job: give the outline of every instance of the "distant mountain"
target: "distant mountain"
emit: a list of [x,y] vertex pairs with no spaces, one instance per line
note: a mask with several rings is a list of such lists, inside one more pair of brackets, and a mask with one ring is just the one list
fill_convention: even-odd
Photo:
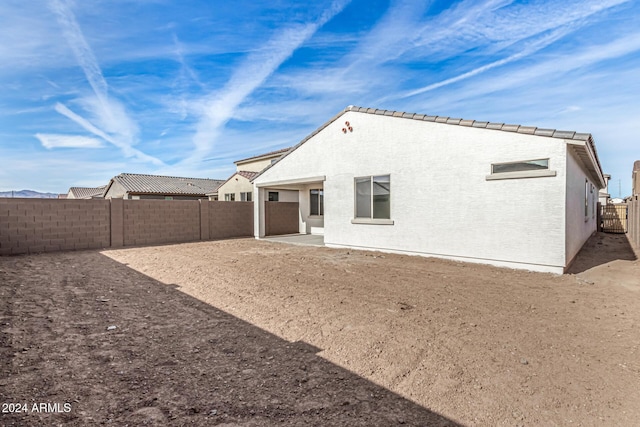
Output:
[[10,197],[19,198],[57,198],[59,194],[49,193],[43,193],[31,190],[22,190],[18,191],[8,191],[0,192],[0,198],[12,198]]

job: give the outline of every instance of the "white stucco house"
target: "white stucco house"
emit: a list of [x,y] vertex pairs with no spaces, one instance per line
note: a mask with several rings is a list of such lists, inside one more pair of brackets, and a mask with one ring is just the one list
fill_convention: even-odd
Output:
[[254,229],[256,238],[263,238],[270,228],[269,223],[283,218],[269,218],[268,193],[279,190],[297,191],[297,232],[324,234],[325,246],[366,249],[438,257],[546,272],[564,273],[586,240],[597,230],[596,209],[599,189],[604,188],[605,181],[592,136],[588,134],[498,123],[483,122],[350,106],[332,118],[254,178]]

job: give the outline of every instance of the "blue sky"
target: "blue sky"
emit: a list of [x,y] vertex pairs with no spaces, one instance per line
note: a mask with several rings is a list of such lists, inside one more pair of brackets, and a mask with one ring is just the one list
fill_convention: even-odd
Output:
[[233,160],[293,145],[348,105],[362,106],[593,133],[604,172],[612,175],[611,195],[629,195],[632,164],[640,155],[640,0],[489,1],[433,1],[321,0],[314,2],[239,0],[233,2],[181,0],[29,1],[2,0],[0,8],[0,190],[30,189],[65,193],[70,186],[98,186],[121,172],[162,174],[226,179],[234,170]]

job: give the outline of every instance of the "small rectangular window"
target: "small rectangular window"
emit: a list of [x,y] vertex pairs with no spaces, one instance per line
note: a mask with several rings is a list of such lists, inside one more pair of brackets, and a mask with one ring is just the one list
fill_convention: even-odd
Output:
[[279,200],[279,193],[277,192],[268,192],[268,201],[273,201],[278,202]]
[[355,202],[356,206],[355,213],[356,218],[390,219],[390,175],[384,175],[382,176],[375,176],[355,178],[355,182],[356,198]]
[[235,193],[225,193],[225,201],[235,201]]
[[316,215],[320,216],[323,215],[323,189],[311,189],[310,192],[310,215]]
[[492,171],[491,169],[492,174],[504,173],[511,172],[530,171],[535,170],[542,170],[549,169],[549,159],[540,159],[536,160],[523,161],[515,162],[501,163],[491,164]]
[[165,196],[164,199],[167,200],[173,200],[173,197],[171,196]]
[[240,199],[242,201],[252,201],[252,192],[241,192],[240,195],[241,196]]

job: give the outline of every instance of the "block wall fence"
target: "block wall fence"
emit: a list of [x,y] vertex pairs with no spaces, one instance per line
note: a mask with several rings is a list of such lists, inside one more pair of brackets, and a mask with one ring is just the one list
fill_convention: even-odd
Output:
[[112,199],[79,200],[2,198],[0,202],[0,255],[27,254],[44,252],[121,247],[211,240],[224,238],[253,236],[253,202],[228,202],[201,200],[134,200]]

